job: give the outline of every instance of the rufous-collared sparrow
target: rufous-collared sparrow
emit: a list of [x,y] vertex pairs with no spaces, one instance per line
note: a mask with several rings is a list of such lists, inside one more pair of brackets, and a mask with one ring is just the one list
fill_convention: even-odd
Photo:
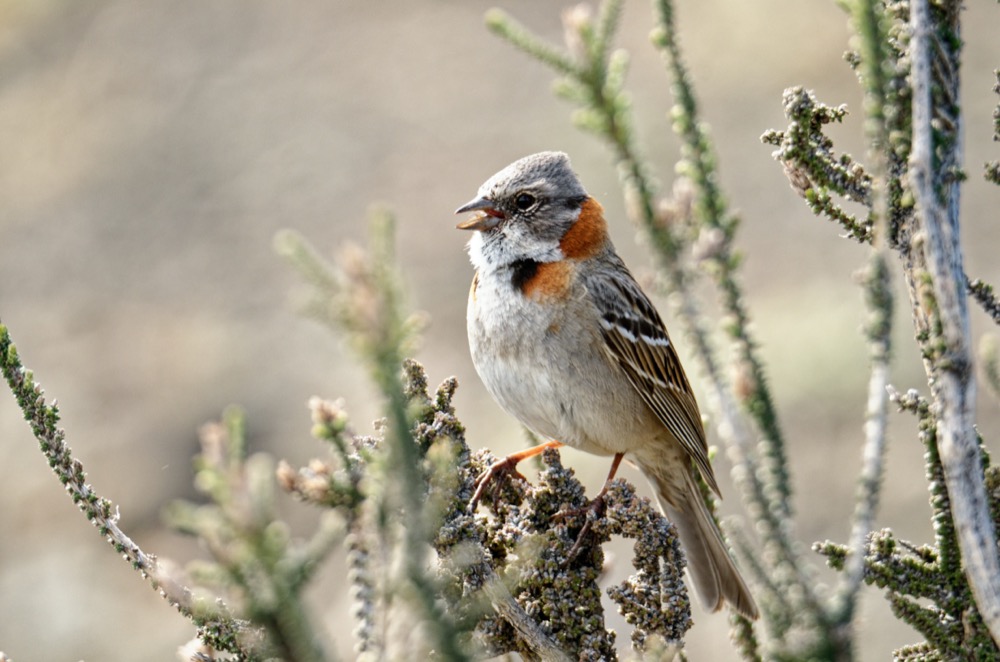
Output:
[[[615,456],[608,482],[626,453],[653,485],[663,513],[677,526],[695,588],[708,609],[719,610],[725,601],[744,616],[757,619],[758,609],[707,508],[695,478],[691,460],[711,489],[719,495],[698,406],[673,344],[656,309],[630,273],[610,242],[601,204],[588,195],[562,152],[543,152],[520,159],[489,178],[472,201],[460,207],[455,213],[480,212],[458,228],[476,231],[468,245],[475,271],[467,308],[468,337],[475,368],[489,391],[504,409],[548,442],[504,458],[493,469],[511,469],[521,460],[562,444],[598,455]],[[490,470],[481,477],[474,503],[496,471]]]

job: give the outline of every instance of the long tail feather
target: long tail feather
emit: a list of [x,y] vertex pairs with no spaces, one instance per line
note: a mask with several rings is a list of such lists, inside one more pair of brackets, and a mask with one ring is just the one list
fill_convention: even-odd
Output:
[[665,515],[676,527],[686,556],[688,569],[695,588],[703,604],[712,611],[717,611],[727,602],[739,613],[750,619],[758,619],[759,613],[756,604],[745,582],[730,555],[720,532],[710,514],[690,471],[686,472],[682,485],[679,476],[665,476],[662,469],[643,466],[643,471],[656,490],[660,506]]

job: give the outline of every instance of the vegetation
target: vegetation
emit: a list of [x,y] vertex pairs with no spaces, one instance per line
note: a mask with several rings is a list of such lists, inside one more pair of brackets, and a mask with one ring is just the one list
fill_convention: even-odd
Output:
[[[848,57],[865,95],[866,154],[862,160],[837,151],[825,129],[845,119],[846,107],[826,105],[805,87],[787,89],[783,100],[788,127],[763,134],[795,190],[814,213],[841,226],[869,257],[862,285],[870,317],[866,332],[871,367],[856,501],[847,542],[818,541],[810,551],[795,544],[795,504],[785,438],[740,281],[739,222],[718,185],[715,151],[678,43],[672,2],[654,0],[652,44],[661,54],[674,93],[673,128],[683,144],[672,189],[659,189],[635,133],[626,81],[628,54],[613,47],[623,2],[605,0],[594,13],[583,5],[565,12],[566,48],[551,45],[498,9],[487,13],[487,27],[505,41],[556,71],[556,93],[574,104],[573,122],[605,143],[618,169],[631,217],[649,238],[673,305],[698,361],[712,424],[728,453],[749,523],[724,527],[762,607],[761,622],[731,616],[733,648],[746,660],[850,660],[856,658],[856,598],[865,583],[882,589],[895,614],[924,638],[894,653],[897,660],[999,659],[1000,653],[1000,569],[996,531],[1000,523],[1000,470],[992,464],[974,425],[975,367],[968,306],[969,297],[1000,324],[1000,302],[989,285],[966,274],[960,249],[959,192],[966,175],[961,158],[961,2],[842,0],[858,36]],[[167,511],[171,527],[200,539],[213,558],[179,570],[142,550],[118,527],[118,508],[89,485],[59,426],[59,412],[22,364],[7,328],[0,324],[0,367],[55,474],[98,532],[179,612],[198,626],[198,636],[184,650],[187,659],[324,660],[334,658],[301,594],[334,549],[346,549],[358,659],[470,659],[516,653],[525,659],[616,659],[616,633],[606,628],[601,600],[602,544],[615,535],[634,540],[633,576],[606,591],[630,625],[632,650],[652,659],[684,659],[683,639],[691,625],[682,554],[670,523],[622,479],[614,481],[602,516],[585,509],[585,490],[550,448],[537,484],[507,480],[483,497],[484,513],[467,509],[475,478],[495,457],[487,450],[472,451],[452,402],[458,384],[452,378],[430,391],[423,368],[407,357],[423,325],[407,312],[393,253],[393,217],[381,210],[372,215],[371,246],[348,249],[331,265],[294,232],[282,232],[275,245],[313,288],[308,313],[349,337],[383,396],[385,418],[368,434],[355,430],[341,402],[315,398],[310,403],[314,437],[328,448],[325,456],[299,468],[247,449],[242,412],[233,409],[202,429],[194,483],[207,502],[173,504]],[[889,405],[918,418],[935,538],[927,543],[903,541],[890,530],[872,531],[882,481]],[[928,389],[901,392],[890,384],[895,271],[902,273]],[[296,541],[275,509],[276,487],[324,512],[310,539]],[[986,337],[978,357],[989,386],[1000,395],[997,342]],[[818,587],[813,570],[821,557],[843,574],[836,587]],[[703,313],[694,289],[707,282],[718,298],[718,320]],[[567,555],[590,516],[591,533],[579,555]],[[995,161],[984,167],[985,179],[999,184]],[[1000,105],[993,137],[1000,140]]]

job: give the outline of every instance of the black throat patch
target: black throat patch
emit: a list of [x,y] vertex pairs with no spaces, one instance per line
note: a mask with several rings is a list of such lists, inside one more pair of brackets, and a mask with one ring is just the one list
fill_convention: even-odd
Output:
[[522,292],[527,284],[537,273],[540,263],[532,259],[522,259],[514,262],[510,265],[511,271],[511,283],[514,288]]

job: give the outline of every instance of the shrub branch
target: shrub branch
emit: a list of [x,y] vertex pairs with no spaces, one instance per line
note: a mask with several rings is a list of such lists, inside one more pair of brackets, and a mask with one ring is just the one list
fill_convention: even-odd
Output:
[[[932,22],[928,0],[913,0],[911,5],[913,100],[913,144],[910,161],[910,180],[924,237],[922,258],[914,259],[930,276],[930,287],[923,290],[933,307],[928,325],[934,329],[938,345],[925,363],[937,407],[939,448],[964,562],[978,607],[996,642],[1000,643],[1000,564],[994,527],[990,520],[983,477],[984,472],[974,425],[975,379],[971,354],[968,313],[963,286],[962,254],[959,245],[958,178],[941,176],[942,170],[959,160],[960,143],[954,135],[936,136],[932,124],[939,101],[933,98],[934,90],[945,90],[954,107],[957,124],[957,74],[941,80],[935,77],[933,62],[950,62],[951,50],[940,56],[942,33]],[[950,9],[956,16],[951,27],[957,31],[957,6]],[[947,150],[935,158],[935,150]]]
[[211,646],[237,654],[248,660],[261,659],[253,651],[253,640],[259,639],[249,622],[235,619],[222,601],[200,599],[173,574],[160,566],[156,556],[143,551],[119,526],[119,508],[109,500],[100,496],[87,481],[82,462],[73,455],[65,440],[65,431],[58,426],[60,418],[57,403],[46,404],[43,388],[34,381],[33,373],[24,367],[6,326],[0,323],[0,369],[51,468],[73,501],[99,533],[132,568],[136,571],[174,608],[198,627],[200,637]]

